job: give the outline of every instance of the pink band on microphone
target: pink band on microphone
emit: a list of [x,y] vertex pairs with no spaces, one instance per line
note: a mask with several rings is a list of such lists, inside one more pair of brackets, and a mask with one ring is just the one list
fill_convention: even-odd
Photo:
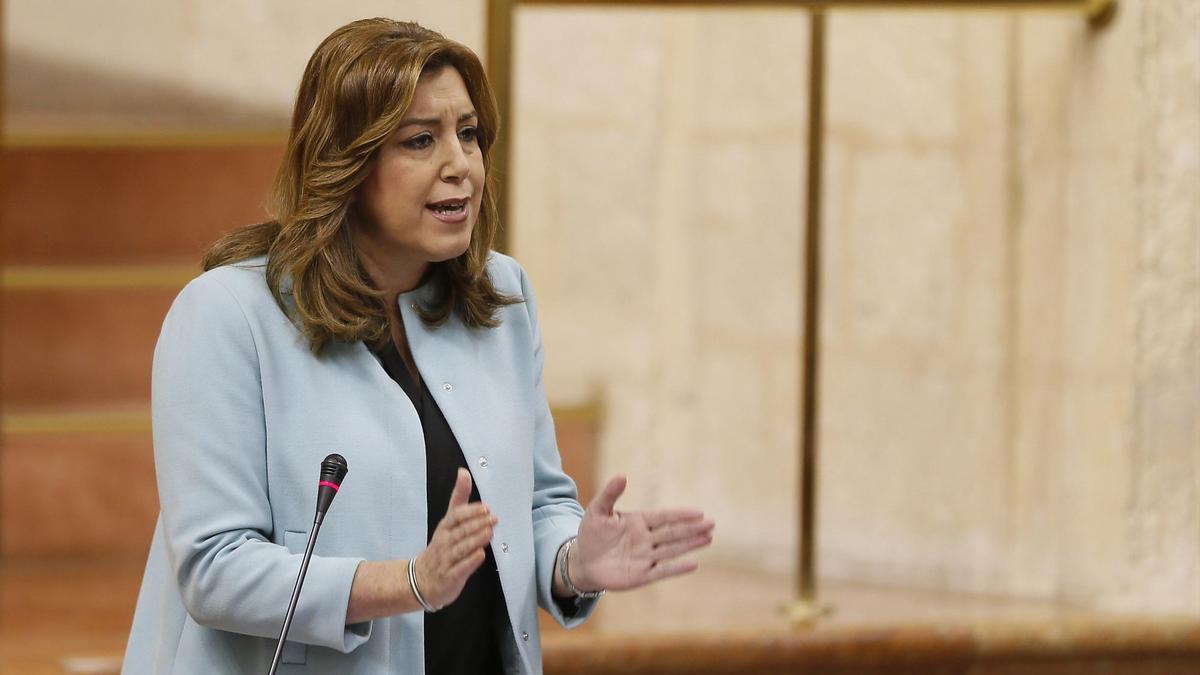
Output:
[[337,491],[340,489],[340,485],[327,481],[320,481],[319,486],[329,487]]

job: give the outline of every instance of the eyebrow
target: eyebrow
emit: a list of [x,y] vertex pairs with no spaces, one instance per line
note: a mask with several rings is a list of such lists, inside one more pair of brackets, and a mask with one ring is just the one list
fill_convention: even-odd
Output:
[[[435,126],[441,122],[441,118],[409,118],[402,121],[399,127],[404,127],[417,125],[426,126]],[[474,110],[463,113],[457,120],[460,122],[479,117]]]

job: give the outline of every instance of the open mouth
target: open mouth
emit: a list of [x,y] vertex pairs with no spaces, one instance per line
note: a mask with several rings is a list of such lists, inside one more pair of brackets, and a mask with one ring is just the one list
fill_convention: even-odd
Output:
[[452,199],[447,199],[425,205],[436,214],[440,215],[451,216],[463,213],[469,201],[467,198],[456,198]]

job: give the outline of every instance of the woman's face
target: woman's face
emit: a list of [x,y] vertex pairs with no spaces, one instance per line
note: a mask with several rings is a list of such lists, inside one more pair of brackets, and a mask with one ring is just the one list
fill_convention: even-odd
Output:
[[374,167],[356,194],[355,242],[369,265],[395,280],[399,276],[414,285],[429,264],[454,258],[466,251],[480,210],[485,176],[483,158],[477,137],[478,116],[458,70],[448,66],[421,75],[410,108],[396,131],[377,152]]

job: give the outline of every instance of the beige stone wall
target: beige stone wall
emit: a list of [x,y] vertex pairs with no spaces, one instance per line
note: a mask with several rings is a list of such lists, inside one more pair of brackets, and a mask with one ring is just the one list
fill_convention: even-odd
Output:
[[702,12],[527,9],[521,10],[518,26],[513,242],[515,254],[528,268],[538,291],[548,356],[546,380],[551,397],[568,403],[599,396],[608,417],[601,440],[601,477],[623,470],[630,475],[628,507],[700,503],[721,523],[715,556],[750,560],[774,569],[788,569],[794,545],[795,460],[799,257],[805,104],[806,15],[796,12]]
[[1003,577],[1006,429],[1005,398],[1007,173],[1007,69],[1005,31],[1009,20],[1001,15],[879,13],[835,16],[830,25],[829,162],[826,187],[827,297],[822,329],[823,344],[820,508],[822,572],[838,577],[936,587],[993,588]]
[[1128,506],[1123,521],[1129,535],[1124,554],[1129,566],[1117,600],[1122,606],[1141,608],[1157,606],[1159,599],[1173,599],[1172,605],[1195,613],[1200,611],[1200,4],[1179,0],[1143,14],[1139,31],[1137,77],[1143,105],[1137,107],[1135,193],[1138,235],[1135,254],[1138,272],[1133,293],[1135,314],[1134,401],[1130,416],[1133,436]]
[[7,131],[18,136],[50,134],[286,130],[301,72],[313,50],[333,29],[355,19],[378,16],[419,21],[478,50],[483,46],[485,0],[409,0],[353,0],[333,2],[322,0],[104,0],[4,0],[5,110]]
[[[1200,611],[1200,436],[1200,345],[1197,341],[1198,204],[1196,155],[1200,141],[1200,53],[1195,37],[1200,20],[1195,3],[1130,3],[1113,26],[1096,33],[1071,17],[970,18],[848,17],[835,23],[833,83],[879,92],[876,101],[834,96],[830,138],[836,150],[829,190],[846,206],[826,219],[836,267],[826,333],[829,371],[825,396],[822,567],[829,574],[884,582],[1052,597],[1103,608]],[[874,68],[849,66],[854,48],[889,44]],[[923,83],[899,85],[884,73],[888,67],[922,75]],[[890,100],[893,122],[871,121]],[[919,44],[888,38],[898,34],[923,36]]]
[[[1200,284],[1200,59],[1197,3],[1126,1],[1115,24],[1094,32],[1078,16],[871,12],[834,14],[830,25],[821,440],[820,569],[829,578],[1061,599],[1097,608],[1200,613]],[[777,570],[790,568],[794,550],[799,232],[802,219],[807,18],[789,10],[677,12],[523,9],[519,26],[514,247],[540,289],[550,395],[565,402],[600,397],[608,411],[601,473],[630,472],[632,506],[686,501],[705,505],[721,524],[712,556]]]

